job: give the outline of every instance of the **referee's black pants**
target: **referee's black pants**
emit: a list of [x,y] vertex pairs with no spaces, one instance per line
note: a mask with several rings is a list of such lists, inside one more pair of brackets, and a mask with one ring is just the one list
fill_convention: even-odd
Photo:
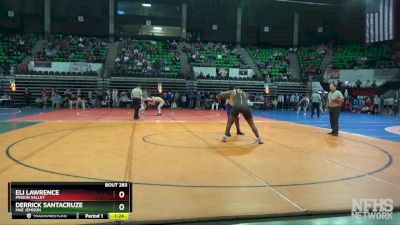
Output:
[[141,99],[139,98],[134,98],[132,99],[132,103],[134,110],[134,119],[139,119],[139,111],[141,103]]
[[320,103],[312,103],[311,108],[311,118],[313,117],[315,109],[317,110],[317,115],[319,119],[320,115]]
[[330,125],[331,125],[332,133],[337,135],[339,131],[339,116],[341,109],[341,107],[339,106],[337,107],[329,107]]

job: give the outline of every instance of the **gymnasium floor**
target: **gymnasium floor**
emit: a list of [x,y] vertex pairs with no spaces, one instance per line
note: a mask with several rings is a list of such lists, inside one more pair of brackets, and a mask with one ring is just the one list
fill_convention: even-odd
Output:
[[[335,213],[350,215],[352,198],[392,198],[397,209],[400,205],[400,139],[399,130],[400,122],[399,117],[346,114],[341,114],[341,127],[343,131],[338,138],[327,135],[327,114],[318,119],[313,119],[291,112],[262,111],[254,112],[256,123],[266,143],[258,146],[247,124],[242,120],[242,126],[245,136],[234,136],[226,143],[220,143],[227,117],[224,111],[184,110],[166,110],[160,118],[154,110],[148,110],[140,121],[132,121],[132,111],[125,109],[64,110],[55,111],[36,109],[2,109],[0,111],[0,147],[3,152],[0,156],[0,193],[6,193],[6,183],[10,181],[75,181],[126,180],[134,182],[134,211],[131,220],[138,222],[193,221],[211,219],[236,219],[287,216],[302,216]],[[7,195],[0,195],[0,224],[39,224],[39,221],[11,221],[7,212]],[[71,221],[40,221],[40,224],[71,224]],[[87,220],[79,223],[89,223],[100,222]],[[349,220],[357,224],[361,221]]]

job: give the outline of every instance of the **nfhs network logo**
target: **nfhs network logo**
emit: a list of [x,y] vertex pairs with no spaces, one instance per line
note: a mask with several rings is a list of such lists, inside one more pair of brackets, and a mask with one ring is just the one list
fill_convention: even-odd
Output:
[[393,200],[391,199],[352,199],[352,218],[376,219],[380,220],[385,219],[393,219],[392,215],[393,211]]

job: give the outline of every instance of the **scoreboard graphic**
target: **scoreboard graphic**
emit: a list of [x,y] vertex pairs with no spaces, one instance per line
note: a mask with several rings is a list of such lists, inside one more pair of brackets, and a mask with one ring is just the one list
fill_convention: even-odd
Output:
[[132,210],[132,183],[128,182],[43,182],[39,183],[35,182],[10,182],[8,185],[8,197],[9,201],[8,210],[10,212],[12,219],[98,219],[127,220]]

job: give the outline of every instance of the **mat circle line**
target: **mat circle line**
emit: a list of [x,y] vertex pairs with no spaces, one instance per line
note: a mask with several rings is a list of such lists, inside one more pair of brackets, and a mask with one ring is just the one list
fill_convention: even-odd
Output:
[[[97,128],[101,127],[120,126],[125,126],[123,125],[102,125],[104,126],[99,126],[79,128],[65,129],[57,131],[43,133],[23,138],[15,141],[6,147],[6,154],[8,158],[20,165],[31,169],[52,174],[76,178],[86,179],[96,181],[116,181],[114,180],[106,179],[94,177],[83,176],[44,169],[33,165],[30,165],[19,160],[12,155],[12,148],[19,143],[31,139],[51,134],[53,134],[71,130],[81,130]],[[388,160],[386,164],[379,168],[372,171],[355,176],[348,177],[337,179],[325,180],[321,181],[300,183],[286,184],[272,184],[268,187],[286,187],[299,186],[332,183],[351,180],[356,179],[377,173],[382,171],[390,167],[393,162],[393,158],[388,152],[381,148],[368,143],[349,138],[341,137],[342,138],[347,139],[370,146],[383,153],[387,156]],[[264,185],[198,185],[176,184],[159,183],[139,182],[133,182],[134,185],[153,186],[173,187],[186,188],[262,188],[267,187]],[[317,132],[307,131],[306,132],[316,133]],[[321,135],[325,135],[323,132]]]

